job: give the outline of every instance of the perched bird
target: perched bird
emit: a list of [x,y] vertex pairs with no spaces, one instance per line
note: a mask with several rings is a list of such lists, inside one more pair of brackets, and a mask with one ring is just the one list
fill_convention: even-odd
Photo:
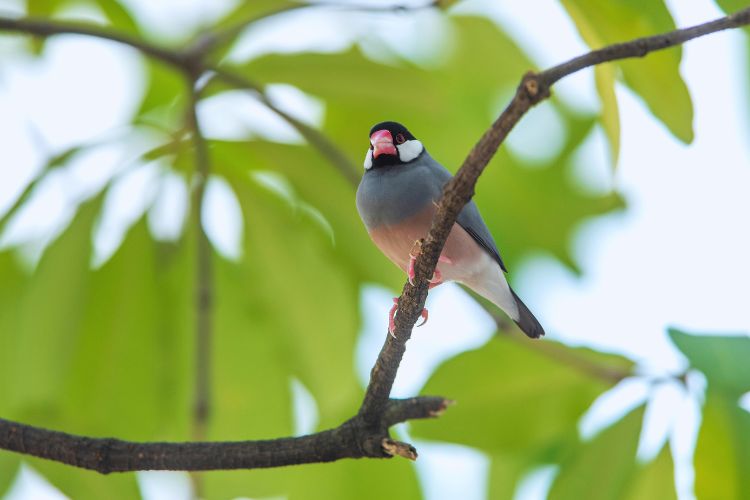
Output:
[[[414,278],[413,265],[419,250],[418,242],[427,235],[444,185],[451,177],[450,172],[430,156],[422,144],[401,124],[388,121],[374,125],[370,131],[370,143],[364,163],[365,172],[358,187],[356,199],[358,211],[372,240],[387,257],[408,274],[410,281]],[[495,243],[474,202],[470,201],[464,207],[450,233],[441,254],[435,274],[430,282],[430,288],[446,281],[456,281],[465,285],[501,308],[520,328],[528,337],[537,338],[545,334],[543,327],[510,287],[504,275],[507,271]],[[389,330],[393,335],[394,318],[398,305],[396,298],[390,313]],[[421,314],[426,322],[426,310]]]

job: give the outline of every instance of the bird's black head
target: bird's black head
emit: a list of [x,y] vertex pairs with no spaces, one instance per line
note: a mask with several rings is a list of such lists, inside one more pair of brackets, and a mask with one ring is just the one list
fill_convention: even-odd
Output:
[[410,163],[421,155],[424,150],[423,145],[400,123],[389,121],[375,124],[370,131],[370,145],[367,152],[364,164],[366,170],[379,167]]

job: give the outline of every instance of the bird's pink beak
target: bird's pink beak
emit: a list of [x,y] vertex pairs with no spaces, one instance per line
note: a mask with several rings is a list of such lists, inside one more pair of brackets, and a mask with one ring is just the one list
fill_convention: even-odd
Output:
[[377,158],[380,154],[397,155],[397,150],[393,143],[393,139],[391,133],[387,130],[379,130],[372,134],[370,138],[370,141],[373,147],[373,158]]

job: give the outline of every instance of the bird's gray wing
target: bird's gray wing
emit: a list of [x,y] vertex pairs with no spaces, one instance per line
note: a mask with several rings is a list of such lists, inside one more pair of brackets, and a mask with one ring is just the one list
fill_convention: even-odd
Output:
[[[483,220],[476,205],[473,201],[469,201],[462,210],[457,219],[457,223],[498,263],[503,271],[508,272],[498,250],[494,240],[489,230]],[[425,151],[424,158],[420,158],[420,162],[424,164],[439,183],[438,198],[442,192],[442,187],[453,176],[446,168],[432,158]]]
[[508,272],[495,243],[474,202],[470,201],[462,210],[458,217],[457,222],[483,249],[487,251],[490,255],[500,266],[503,271]]

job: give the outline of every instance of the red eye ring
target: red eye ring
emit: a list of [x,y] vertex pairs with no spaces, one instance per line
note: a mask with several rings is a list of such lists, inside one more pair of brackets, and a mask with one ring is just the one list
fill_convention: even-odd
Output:
[[402,144],[407,141],[406,140],[405,136],[401,133],[400,133],[396,135],[396,143],[398,144]]

